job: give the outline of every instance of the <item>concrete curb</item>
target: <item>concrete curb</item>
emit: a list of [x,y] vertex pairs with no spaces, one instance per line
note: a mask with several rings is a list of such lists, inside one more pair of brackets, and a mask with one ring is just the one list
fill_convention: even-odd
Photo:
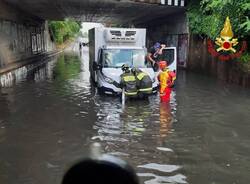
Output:
[[48,59],[54,56],[59,54],[60,53],[64,51],[62,50],[55,50],[57,51],[53,51],[44,53],[40,53],[27,58],[23,59],[20,60],[10,64],[2,68],[0,68],[0,75],[22,67],[29,64],[34,63],[39,61]]

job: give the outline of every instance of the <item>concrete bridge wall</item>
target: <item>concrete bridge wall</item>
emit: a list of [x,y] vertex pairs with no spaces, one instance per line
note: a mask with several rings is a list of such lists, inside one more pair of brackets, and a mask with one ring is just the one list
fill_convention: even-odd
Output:
[[248,71],[244,71],[241,64],[238,62],[233,60],[225,61],[221,61],[216,57],[212,56],[208,51],[208,46],[207,42],[208,40],[197,35],[190,35],[190,39],[189,53],[187,65],[188,70],[203,74],[205,74],[216,77],[217,78],[221,81],[230,82],[228,83],[233,83],[246,87],[250,87],[250,72]]
[[0,0],[0,67],[3,67],[14,62],[27,58],[31,57],[34,55],[52,50],[53,48],[53,44],[51,41],[49,33],[47,24],[45,21],[33,16],[29,15],[26,13],[12,7]]

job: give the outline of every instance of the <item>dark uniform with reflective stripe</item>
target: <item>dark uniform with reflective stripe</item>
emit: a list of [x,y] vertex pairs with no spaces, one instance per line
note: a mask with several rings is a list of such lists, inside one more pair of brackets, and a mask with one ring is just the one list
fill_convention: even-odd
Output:
[[133,73],[129,72],[126,72],[121,75],[121,81],[120,85],[123,90],[124,87],[125,91],[125,95],[128,96],[136,96],[137,94],[137,86],[136,79]]
[[137,81],[138,92],[142,94],[151,94],[153,89],[152,88],[152,81],[149,75],[146,73],[139,70],[138,69],[135,73]]

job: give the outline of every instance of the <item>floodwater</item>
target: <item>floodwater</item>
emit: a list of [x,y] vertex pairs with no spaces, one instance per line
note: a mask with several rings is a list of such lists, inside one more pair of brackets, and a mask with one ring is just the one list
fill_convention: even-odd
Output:
[[119,157],[129,162],[135,169],[140,179],[141,183],[152,184],[245,184],[250,182],[250,91],[240,87],[224,84],[205,76],[179,71],[175,90],[172,94],[170,105],[160,105],[158,95],[151,96],[148,101],[130,101],[123,108],[118,98],[98,95],[90,83],[89,79],[87,51],[85,47],[81,57],[73,53],[64,53],[49,62],[27,67],[14,72],[1,79],[0,102],[0,184],[60,184],[64,173],[71,164],[87,155],[91,143],[98,142],[102,144],[103,152]]

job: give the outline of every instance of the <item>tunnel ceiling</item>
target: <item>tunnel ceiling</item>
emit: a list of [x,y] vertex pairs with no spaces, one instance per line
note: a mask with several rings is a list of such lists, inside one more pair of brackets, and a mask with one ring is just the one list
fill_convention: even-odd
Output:
[[168,6],[156,4],[151,4],[145,3],[135,2],[128,0],[4,0],[9,4],[33,15],[40,18],[50,20],[61,20],[68,17],[71,17],[81,21],[92,22],[96,22],[122,24],[131,24],[140,25],[147,24],[147,22],[152,22],[153,20],[157,20],[161,21],[161,19],[172,14],[184,12],[185,8],[176,6]]

